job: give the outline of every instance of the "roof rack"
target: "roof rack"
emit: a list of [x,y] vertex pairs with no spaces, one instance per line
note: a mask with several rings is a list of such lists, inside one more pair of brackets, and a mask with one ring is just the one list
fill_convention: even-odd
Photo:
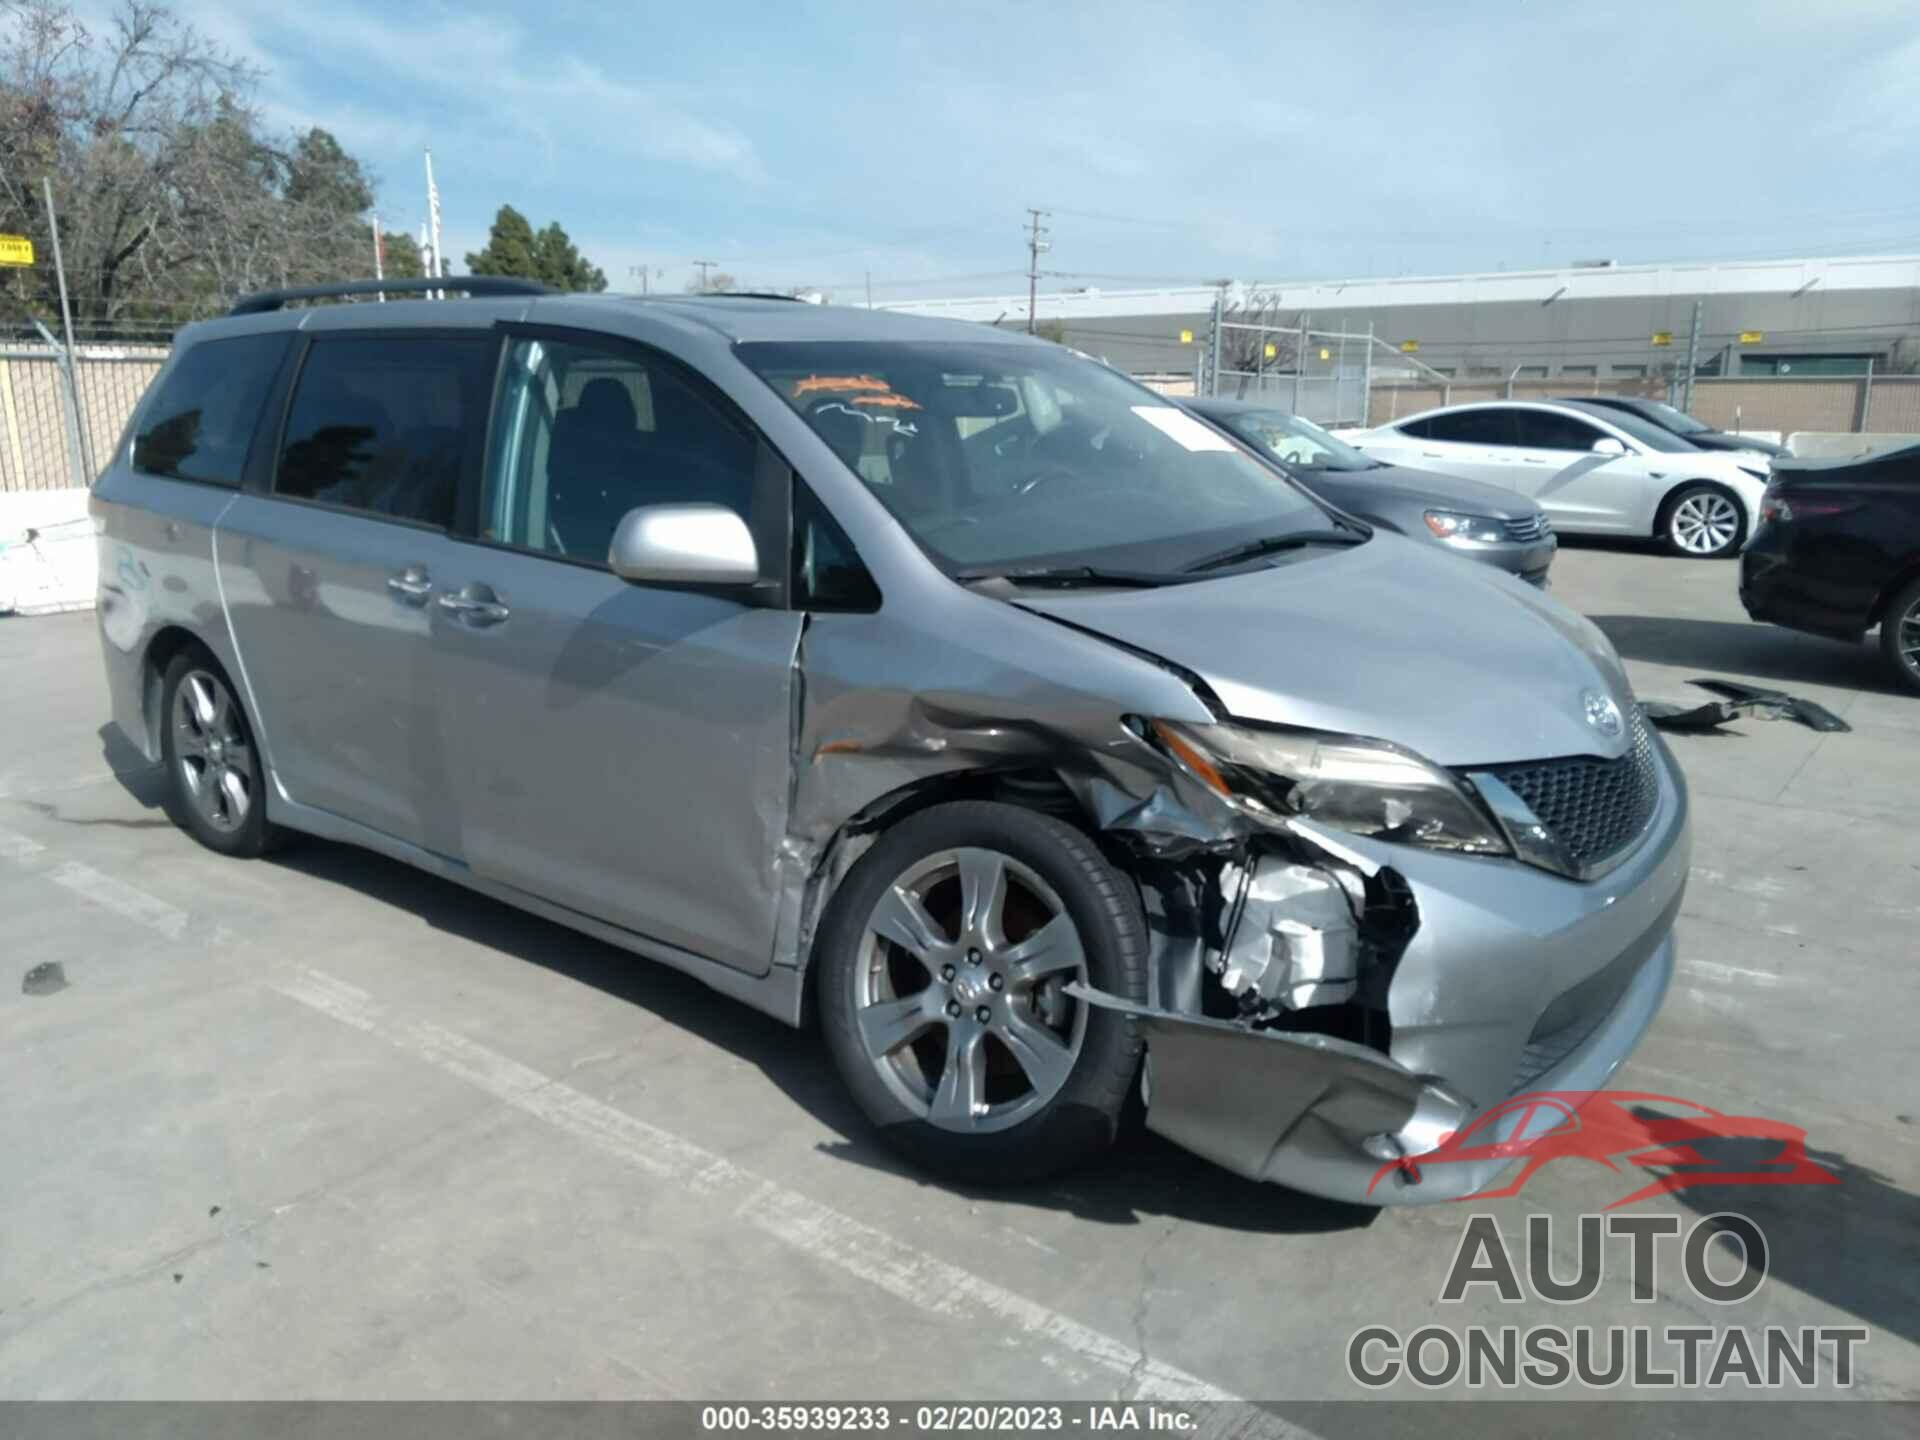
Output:
[[467,276],[413,279],[358,280],[263,291],[246,296],[233,305],[227,314],[236,316],[276,311],[293,301],[369,296],[380,294],[421,295],[442,292],[463,293],[471,297],[502,296],[534,296],[552,293],[538,281],[514,277]]

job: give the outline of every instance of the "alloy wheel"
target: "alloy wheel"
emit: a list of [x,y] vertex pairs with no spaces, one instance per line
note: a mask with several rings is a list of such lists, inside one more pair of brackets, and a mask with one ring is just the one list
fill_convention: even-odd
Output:
[[1920,599],[1916,599],[1898,618],[1898,651],[1901,662],[1912,675],[1920,676]]
[[938,1128],[972,1134],[1006,1129],[1042,1109],[1065,1086],[1078,1060],[1086,1029],[1087,1007],[1065,992],[1066,985],[1089,978],[1081,937],[1058,894],[1028,866],[996,850],[967,847],[936,852],[899,875],[878,900],[863,931],[860,962],[853,971],[855,1017],[862,1048],[885,1084],[914,1112]]
[[184,794],[197,813],[218,831],[231,832],[243,826],[254,802],[257,771],[253,750],[241,721],[239,707],[223,679],[208,671],[195,668],[183,676],[174,693],[171,721],[175,757]]
[[1739,515],[1733,503],[1726,496],[1711,492],[1697,492],[1684,498],[1674,510],[1670,523],[1671,534],[1678,547],[1689,554],[1708,555],[1720,553],[1732,544],[1739,531]]

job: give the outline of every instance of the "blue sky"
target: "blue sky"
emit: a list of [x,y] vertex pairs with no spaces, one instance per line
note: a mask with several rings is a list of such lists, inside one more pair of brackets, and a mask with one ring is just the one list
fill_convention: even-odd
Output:
[[871,273],[875,298],[1024,291],[1024,206],[1052,210],[1048,288],[1526,268],[1600,255],[1624,261],[1920,250],[1920,10],[1908,0],[1671,4],[1131,4],[718,3],[368,4],[354,0],[175,0],[181,13],[266,72],[258,98],[274,126],[325,125],[378,172],[387,227],[416,229],[425,212],[420,150],[432,146],[454,268],[504,201],[541,223],[557,218],[620,289],[645,265],[656,287],[684,288],[699,257],[748,285],[815,284],[857,301]]

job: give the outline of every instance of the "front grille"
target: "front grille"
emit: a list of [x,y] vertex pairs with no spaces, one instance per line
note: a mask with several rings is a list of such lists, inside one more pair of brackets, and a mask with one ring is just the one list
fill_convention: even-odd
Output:
[[1520,798],[1576,864],[1582,868],[1605,861],[1620,853],[1642,833],[1652,816],[1659,790],[1650,732],[1636,705],[1626,708],[1634,739],[1627,754],[1611,761],[1583,756],[1486,768]]
[[1543,512],[1520,519],[1506,519],[1501,522],[1507,539],[1516,542],[1532,542],[1543,538],[1551,532],[1551,526]]

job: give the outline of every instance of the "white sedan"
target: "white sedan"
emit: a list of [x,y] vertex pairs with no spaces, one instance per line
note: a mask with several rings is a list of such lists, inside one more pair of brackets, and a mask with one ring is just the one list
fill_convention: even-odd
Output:
[[1652,536],[1682,555],[1705,558],[1735,554],[1756,526],[1770,468],[1767,458],[1759,453],[1705,451],[1634,416],[1577,401],[1477,403],[1432,409],[1342,439],[1387,462],[1499,485],[1536,500],[1560,532]]

